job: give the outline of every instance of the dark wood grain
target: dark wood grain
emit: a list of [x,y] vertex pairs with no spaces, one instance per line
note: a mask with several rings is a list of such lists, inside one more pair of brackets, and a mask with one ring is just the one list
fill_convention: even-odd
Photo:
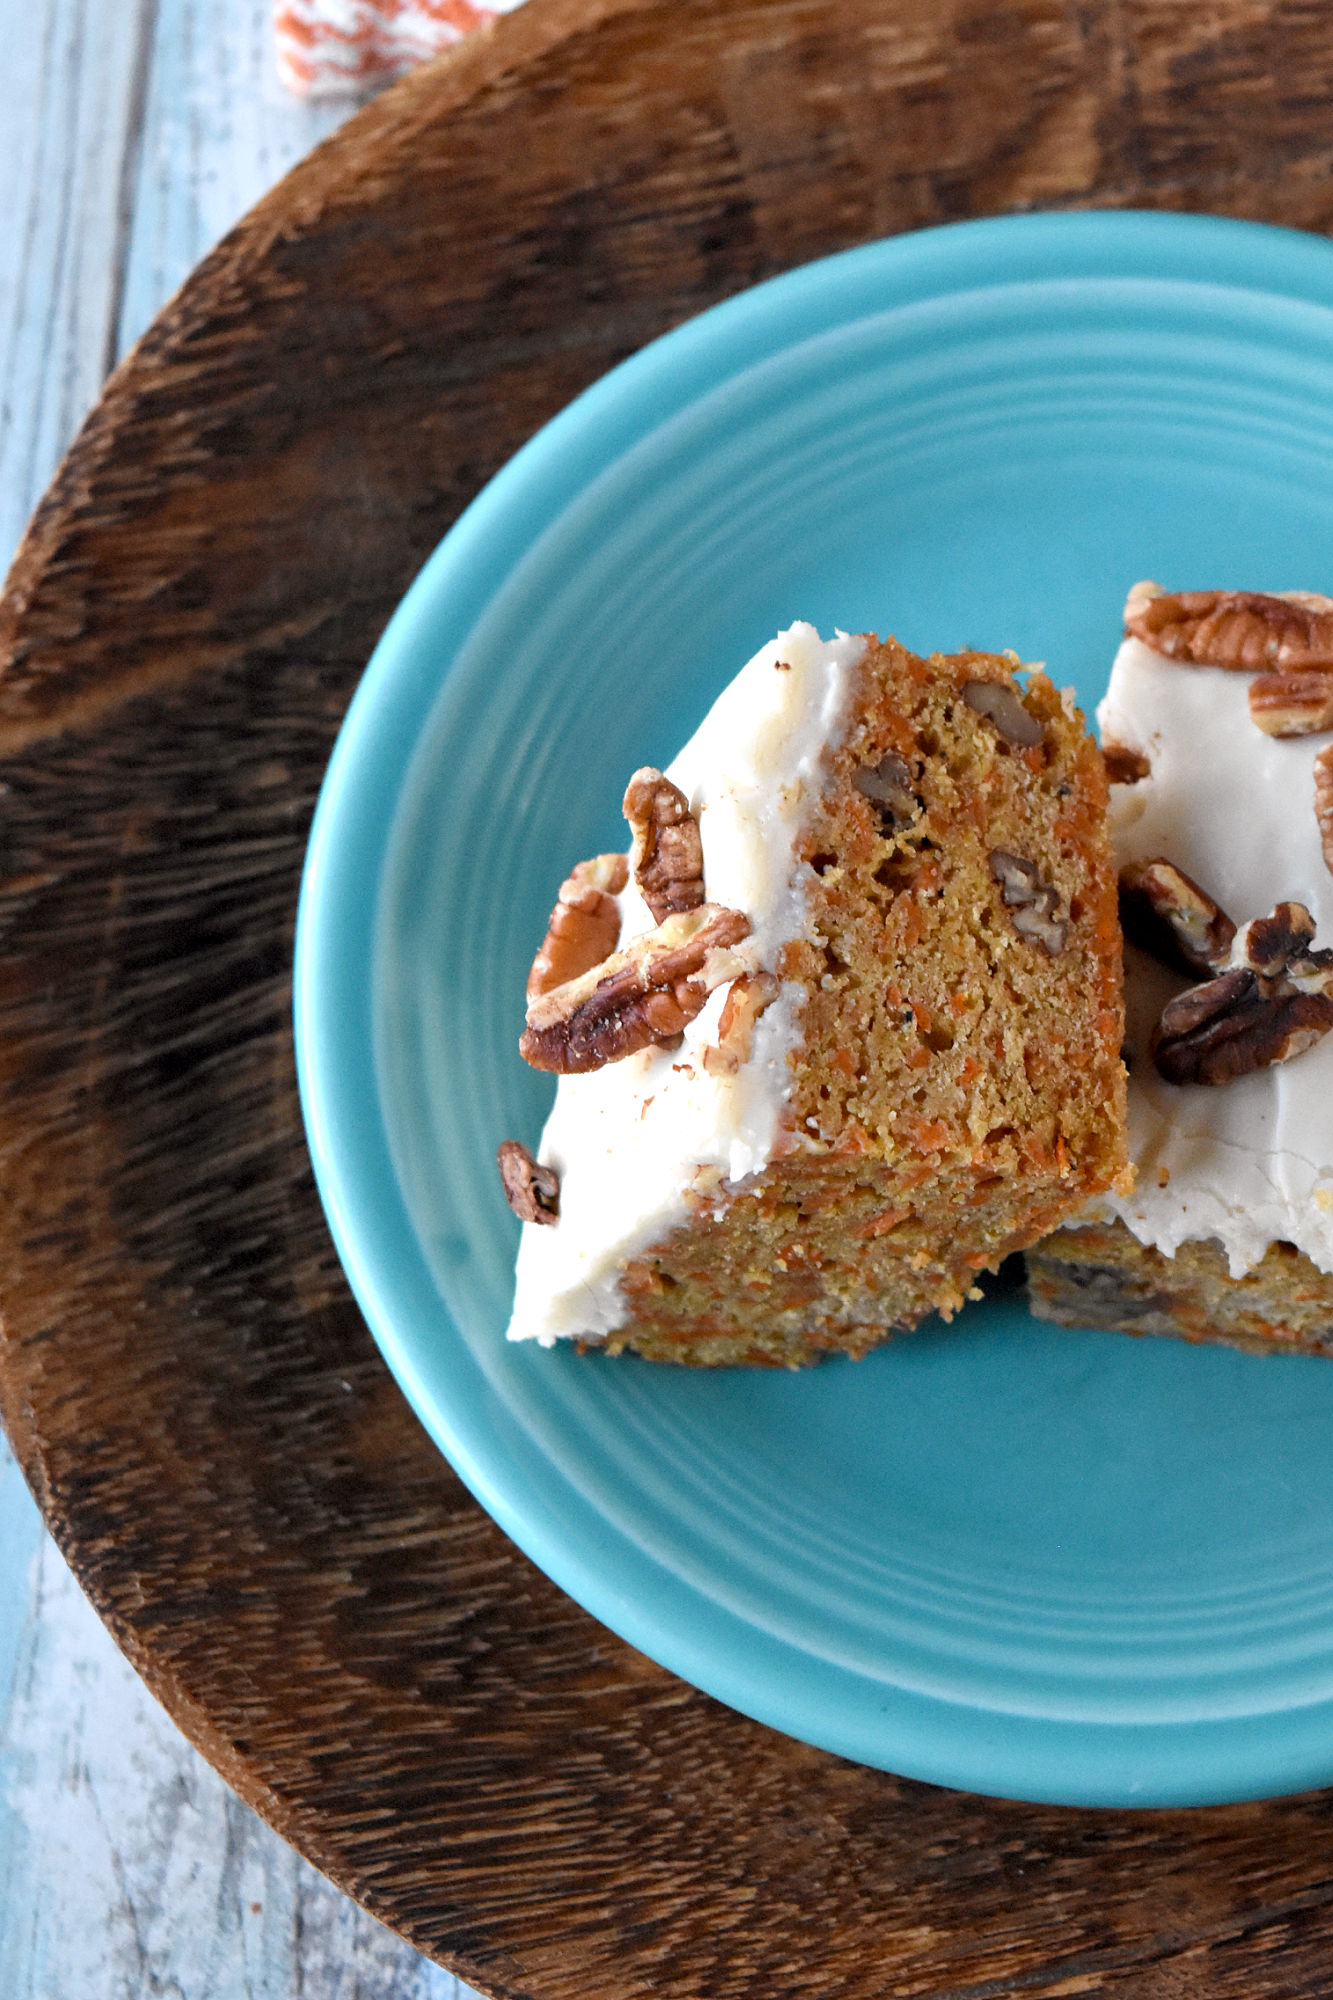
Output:
[[412,1421],[343,1287],[303,1149],[290,1050],[288,969],[302,845],[324,761],[359,670],[405,583],[461,507],[532,430],[607,366],[682,317],[795,261],[893,230],[1032,205],[1198,207],[1326,229],[1333,223],[1333,23],[1296,0],[1068,5],[1026,0],[533,0],[520,12],[383,97],[298,170],[210,257],[113,380],[39,512],[0,602],[0,988],[7,1026],[0,1052],[0,1403],[16,1452],[73,1567],[130,1659],[238,1791],[366,1905],[475,1984],[518,2000],[867,2000],[1075,1994],[1252,2000],[1328,1993],[1333,1934],[1333,1796],[1206,1812],[1078,1814],[960,1797],[855,1767],[739,1720],[615,1641],[526,1563],[464,1491]]

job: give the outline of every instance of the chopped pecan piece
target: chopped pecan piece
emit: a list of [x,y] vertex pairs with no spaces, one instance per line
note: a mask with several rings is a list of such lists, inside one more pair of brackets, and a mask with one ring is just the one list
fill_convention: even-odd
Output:
[[660,924],[671,914],[695,909],[705,902],[702,847],[698,825],[683,793],[655,767],[643,767],[634,773],[624,795],[623,810],[633,832],[632,864],[635,882],[655,921]]
[[1044,723],[1029,713],[1016,690],[1003,683],[980,680],[973,680],[965,684],[962,691],[964,703],[974,711],[991,721],[1002,738],[1016,747],[1032,747],[1043,741],[1045,733]]
[[1236,935],[1232,961],[1268,979],[1277,979],[1303,965],[1315,964],[1324,954],[1312,954],[1316,926],[1308,909],[1299,903],[1284,902],[1277,905],[1271,916],[1253,920]]
[[1170,1083],[1215,1085],[1289,1059],[1304,1051],[1333,1026],[1333,997],[1320,990],[1301,990],[1282,982],[1267,981],[1250,969],[1240,966],[1178,996],[1165,1007],[1150,1050],[1159,1073]]
[[1319,733],[1333,728],[1333,670],[1306,669],[1302,671],[1267,673],[1256,676],[1249,686],[1249,706],[1251,718],[1261,730],[1273,737],[1290,737]]
[[1239,671],[1284,670],[1333,665],[1333,601],[1304,594],[1281,596],[1239,591],[1200,591],[1167,593],[1151,582],[1134,585],[1125,607],[1125,631],[1162,654],[1186,664],[1214,666]]
[[597,1069],[648,1047],[671,1042],[700,1010],[711,991],[748,969],[731,949],[749,934],[749,921],[741,912],[706,903],[693,910],[677,913],[580,977],[538,997],[527,1008],[527,1026],[520,1040],[520,1053],[535,1069],[570,1074]]
[[1053,884],[1043,881],[1035,862],[998,848],[989,855],[991,876],[1001,887],[1002,902],[1010,912],[1015,929],[1022,935],[1039,944],[1053,957],[1062,953],[1068,932],[1068,920],[1057,918],[1058,894]]
[[550,1225],[559,1219],[559,1182],[554,1170],[537,1162],[530,1150],[519,1141],[507,1140],[501,1143],[497,1151],[497,1161],[505,1195],[511,1210],[523,1222]]
[[781,981],[769,972],[758,972],[736,979],[728,994],[719,1018],[717,1046],[704,1049],[703,1064],[710,1074],[734,1074],[750,1057],[755,1023],[780,992]]
[[1164,858],[1127,864],[1119,874],[1120,917],[1126,938],[1167,966],[1189,973],[1215,973],[1225,965],[1235,936],[1235,924],[1194,880]]
[[1149,759],[1140,752],[1124,745],[1109,741],[1102,744],[1102,753],[1109,783],[1115,784],[1135,784],[1145,779],[1152,773]]
[[1321,838],[1322,851],[1326,866],[1333,874],[1333,744],[1319,751],[1314,763],[1314,799],[1315,815]]
[[545,938],[532,965],[527,984],[528,1001],[581,975],[615,951],[620,929],[620,911],[613,897],[626,887],[629,866],[622,854],[604,854],[577,864],[560,888]]
[[853,782],[857,790],[878,807],[888,833],[910,823],[921,810],[921,802],[914,792],[912,772],[905,759],[890,751],[873,767],[863,768],[854,775]]

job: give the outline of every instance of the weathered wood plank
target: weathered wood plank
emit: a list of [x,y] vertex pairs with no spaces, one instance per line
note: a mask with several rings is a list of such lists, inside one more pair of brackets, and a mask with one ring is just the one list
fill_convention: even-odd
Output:
[[142,136],[133,158],[132,216],[125,247],[123,290],[116,329],[117,353],[124,353],[206,252],[283,174],[343,121],[354,100],[301,103],[278,85],[274,67],[271,0],[156,0],[157,16],[144,85]]
[[0,480],[0,568],[6,567],[26,520],[112,366],[214,242],[292,165],[346,116],[348,103],[301,104],[282,91],[274,76],[268,0],[120,0],[109,8],[93,0],[6,0],[0,12],[8,60],[5,144],[0,149]]
[[96,0],[37,0],[33,7],[6,6],[6,136],[0,151],[0,208],[7,252],[0,260],[0,560],[6,561],[58,458],[99,389],[115,347],[114,327],[129,196],[126,182],[152,23],[152,0],[129,0],[108,9]]

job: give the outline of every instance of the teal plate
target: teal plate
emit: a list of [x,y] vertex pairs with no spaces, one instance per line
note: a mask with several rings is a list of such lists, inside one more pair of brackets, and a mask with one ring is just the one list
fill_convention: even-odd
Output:
[[955,1787],[1051,1802],[1183,1804],[1267,1796],[1333,1781],[1333,1364],[1043,1328],[1003,1296],[852,1363],[794,1373],[685,1371],[504,1342],[516,1234],[493,1164],[501,1137],[537,1138],[551,1088],[517,1059],[524,977],[560,876],[577,857],[624,841],[617,803],[629,769],[669,758],[738,666],[792,619],[895,634],[915,648],[1013,647],[1096,704],[1131,581],[1327,588],[1333,571],[1333,249],[1311,237],[1205,218],[1089,214],[972,223],[872,245],[789,273],[681,327],[597,384],[528,444],[459,521],[407,595],[368,667],[332,759],[311,839],[297,945],[297,1043],[311,1151],[338,1250],[381,1349],[425,1425],[480,1500],[523,1550],[593,1614],[666,1667],[744,1713],[843,1756]]

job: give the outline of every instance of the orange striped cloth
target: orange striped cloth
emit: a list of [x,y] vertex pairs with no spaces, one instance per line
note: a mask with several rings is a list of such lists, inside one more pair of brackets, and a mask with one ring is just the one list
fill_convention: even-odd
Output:
[[274,19],[279,77],[299,95],[328,95],[352,91],[364,84],[402,72],[458,40],[500,12],[509,11],[519,0],[372,0],[275,0]]

